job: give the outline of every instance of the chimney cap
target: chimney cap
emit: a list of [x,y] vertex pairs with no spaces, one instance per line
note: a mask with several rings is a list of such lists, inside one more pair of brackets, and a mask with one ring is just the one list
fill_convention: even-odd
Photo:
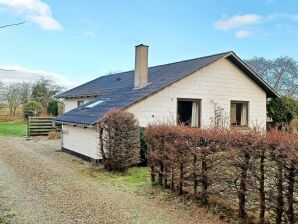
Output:
[[144,44],[140,44],[135,46],[136,47],[142,47],[140,46],[145,47],[149,47],[149,46]]

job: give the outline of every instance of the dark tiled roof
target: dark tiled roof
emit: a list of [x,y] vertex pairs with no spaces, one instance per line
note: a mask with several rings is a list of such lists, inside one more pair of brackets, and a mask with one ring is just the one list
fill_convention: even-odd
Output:
[[[63,93],[58,96],[62,98],[67,97],[92,96],[96,95],[100,97],[80,107],[76,108],[57,117],[55,121],[89,125],[94,125],[105,113],[111,109],[122,109],[158,91],[175,82],[221,58],[226,57],[234,52],[226,52],[219,54],[174,63],[151,67],[149,68],[148,77],[149,85],[139,89],[134,89],[134,71],[123,72],[121,73],[103,76]],[[85,107],[102,98],[106,99],[103,103],[91,108],[87,108]]]

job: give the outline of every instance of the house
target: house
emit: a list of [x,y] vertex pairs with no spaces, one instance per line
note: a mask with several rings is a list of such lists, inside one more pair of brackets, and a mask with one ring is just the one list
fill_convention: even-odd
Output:
[[108,110],[116,108],[133,113],[138,120],[140,126],[147,126],[155,122],[176,124],[180,122],[193,127],[210,127],[214,113],[214,105],[219,105],[229,125],[237,127],[251,127],[255,126],[266,129],[266,102],[268,98],[278,97],[277,93],[251,69],[232,51],[199,58],[156,66],[148,68],[148,46],[138,44],[136,48],[135,63],[135,70],[100,77],[63,93],[58,96],[64,100],[66,112],[56,118],[56,122],[62,123],[63,130],[62,143],[64,149],[73,151],[94,159],[100,159],[99,150],[99,140],[95,125]]

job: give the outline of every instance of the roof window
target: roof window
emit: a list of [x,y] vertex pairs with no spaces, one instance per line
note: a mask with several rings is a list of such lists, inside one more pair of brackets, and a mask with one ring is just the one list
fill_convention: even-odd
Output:
[[104,100],[98,100],[86,106],[86,108],[92,108],[104,102]]

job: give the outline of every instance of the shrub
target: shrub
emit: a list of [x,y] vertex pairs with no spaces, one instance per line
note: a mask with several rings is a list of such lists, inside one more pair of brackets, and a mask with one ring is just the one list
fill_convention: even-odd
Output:
[[285,222],[293,224],[297,221],[298,204],[297,200],[298,194],[298,135],[273,131],[266,134],[253,131],[240,132],[235,130],[231,131],[215,130],[203,130],[181,126],[158,125],[148,127],[146,134],[146,139],[149,151],[149,165],[151,169],[151,180],[153,184],[157,184],[165,188],[169,188],[179,194],[187,194],[212,209],[217,210],[222,209],[233,217],[237,217],[237,222],[242,223],[280,223]]
[[283,123],[289,124],[293,118],[294,119],[297,115],[298,117],[298,102],[294,99],[290,97],[282,97],[280,98],[276,98],[272,99],[272,100],[268,106],[268,116],[271,117],[274,122]]
[[126,171],[128,167],[138,164],[140,161],[140,140],[138,123],[132,114],[124,111],[112,110],[106,113],[102,119],[99,123],[98,128],[100,139],[100,152],[102,156],[104,165],[107,170],[116,170],[122,172]]
[[140,133],[140,156],[141,160],[140,165],[143,166],[147,166],[148,162],[148,149],[145,138],[145,133],[146,129],[144,127],[140,127],[139,129]]
[[41,104],[42,103],[40,103],[36,101],[31,101],[27,103],[26,103],[23,108],[24,118],[27,119],[31,116],[39,116],[43,110],[43,108]]
[[58,114],[58,101],[56,100],[53,100],[49,101],[47,110],[49,114],[54,115],[52,116],[57,116]]

